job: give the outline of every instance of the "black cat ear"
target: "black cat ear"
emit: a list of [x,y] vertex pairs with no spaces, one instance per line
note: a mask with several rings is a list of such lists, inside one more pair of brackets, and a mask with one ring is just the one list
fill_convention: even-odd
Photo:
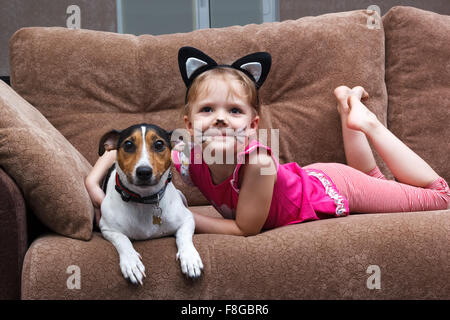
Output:
[[186,87],[190,86],[196,75],[202,72],[207,69],[217,66],[217,63],[210,57],[201,51],[195,48],[191,47],[181,47],[178,53],[178,60],[180,72]]
[[251,75],[256,84],[257,88],[261,87],[267,77],[271,67],[271,55],[266,52],[256,52],[258,53],[253,53],[241,58],[234,62],[231,66],[234,68],[242,70],[247,74]]

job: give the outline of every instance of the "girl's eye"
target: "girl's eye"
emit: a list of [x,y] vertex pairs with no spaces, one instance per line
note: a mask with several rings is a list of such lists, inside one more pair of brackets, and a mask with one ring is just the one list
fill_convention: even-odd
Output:
[[243,112],[238,108],[235,107],[231,109],[230,112],[233,113],[238,114]]
[[154,149],[158,152],[160,152],[164,150],[165,149],[165,145],[163,141],[161,140],[157,140],[154,144]]
[[124,151],[128,153],[132,153],[135,152],[136,148],[133,142],[129,141],[126,141],[123,146]]
[[212,108],[208,106],[204,107],[199,111],[202,112],[212,112]]

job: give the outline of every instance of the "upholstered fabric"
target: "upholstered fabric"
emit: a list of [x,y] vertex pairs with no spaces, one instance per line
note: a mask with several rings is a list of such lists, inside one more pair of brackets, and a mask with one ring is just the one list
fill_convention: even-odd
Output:
[[[333,91],[339,85],[364,86],[371,96],[367,104],[385,123],[386,119],[387,96],[384,81],[384,28],[372,29],[368,27],[369,14],[364,10],[297,19],[293,21],[201,30],[188,33],[157,36],[146,35],[138,36],[83,30],[70,30],[62,28],[28,28],[18,31],[11,40],[11,82],[16,91],[32,104],[93,164],[98,157],[97,151],[100,137],[111,128],[122,129],[132,124],[143,122],[155,123],[166,129],[184,128],[182,113],[186,88],[178,69],[178,49],[186,45],[199,48],[219,63],[230,63],[247,54],[258,51],[268,51],[272,56],[271,72],[260,90],[262,104],[261,127],[279,130],[279,154],[281,162],[297,161],[301,166],[316,162],[345,162],[340,123]],[[175,185],[185,193],[190,205],[208,204],[197,190],[182,184],[176,173]]]
[[8,174],[3,171],[0,166],[0,243],[2,244],[0,247],[0,282],[1,286],[0,295],[0,300],[7,299],[20,299],[20,286],[19,286],[24,256],[28,248],[27,235],[26,206],[22,195],[18,187]]
[[0,81],[0,164],[15,181],[24,195],[26,201],[30,208],[41,221],[52,230],[60,234],[78,239],[89,240],[92,232],[93,208],[91,201],[84,185],[84,179],[92,167],[87,161],[46,119],[42,114],[20,96],[4,82]]
[[390,130],[431,165],[439,175],[450,182],[450,163],[449,159],[450,127],[450,16],[443,15],[410,7],[394,7],[383,18],[386,36],[386,83],[389,95],[389,104],[388,125]]
[[[204,267],[203,275],[195,281],[186,278],[181,272],[179,262],[175,258],[177,250],[174,237],[135,242],[134,247],[142,256],[147,276],[142,287],[133,285],[124,279],[120,272],[118,255],[113,245],[95,233],[90,243],[54,235],[46,235],[35,241],[27,252],[22,279],[22,299],[29,299],[448,299],[450,295],[450,269],[448,244],[450,240],[450,211],[355,215],[344,218],[315,221],[274,229],[252,237],[243,237],[220,235],[195,235],[193,241],[203,261]],[[377,283],[370,277],[379,275],[380,290],[370,286]]]

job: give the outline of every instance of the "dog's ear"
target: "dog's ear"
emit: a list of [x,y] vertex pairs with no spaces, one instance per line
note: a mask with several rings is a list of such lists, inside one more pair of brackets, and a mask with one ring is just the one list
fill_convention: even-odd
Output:
[[110,151],[116,149],[117,149],[117,144],[119,139],[120,133],[120,131],[116,130],[112,130],[105,134],[104,134],[100,140],[99,147],[99,156],[102,156],[104,153],[106,149],[106,151]]
[[171,150],[173,146],[172,143],[171,139],[172,135],[172,133],[176,130],[169,130],[171,131],[166,131],[168,139],[166,140],[168,143],[169,149]]
[[201,51],[195,48],[191,47],[181,47],[178,53],[178,60],[180,72],[186,87],[190,86],[196,75],[206,69],[217,66],[217,63],[210,57]]
[[266,52],[256,52],[243,57],[234,62],[231,66],[234,68],[239,69],[252,76],[256,84],[256,88],[260,88],[266,79],[270,70],[271,66],[271,55]]

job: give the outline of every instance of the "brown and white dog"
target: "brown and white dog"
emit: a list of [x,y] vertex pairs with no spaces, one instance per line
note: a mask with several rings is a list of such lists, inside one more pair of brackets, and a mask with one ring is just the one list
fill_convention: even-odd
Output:
[[120,259],[120,266],[123,276],[135,284],[142,282],[146,272],[139,253],[135,251],[130,240],[145,240],[175,234],[178,251],[176,257],[180,260],[182,272],[191,278],[195,278],[200,276],[203,265],[200,257],[192,242],[195,225],[192,213],[186,208],[184,196],[176,189],[171,181],[171,144],[170,133],[157,126],[148,124],[138,124],[121,131],[113,130],[105,134],[101,139],[99,147],[99,156],[107,150],[117,149],[117,158],[114,167],[105,181],[106,195],[101,205],[102,216],[99,225],[103,237],[112,243],[118,251]]

